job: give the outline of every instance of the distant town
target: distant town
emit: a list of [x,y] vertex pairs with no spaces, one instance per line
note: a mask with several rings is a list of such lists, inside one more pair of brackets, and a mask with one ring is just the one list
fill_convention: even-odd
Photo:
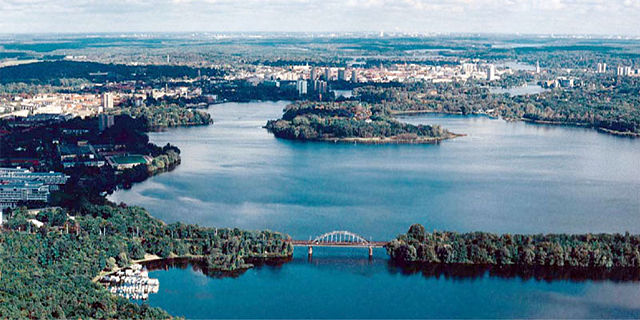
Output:
[[[210,280],[181,281],[202,273],[214,279],[239,276],[255,267],[254,281],[282,277],[290,261],[310,274],[309,283],[322,290],[339,276],[321,274],[314,249],[368,248],[368,261],[348,260],[357,271],[344,274],[359,285],[352,275],[371,272],[384,281],[365,298],[393,290],[394,300],[384,296],[385,308],[411,309],[407,317],[422,316],[424,292],[396,288],[388,283],[407,276],[410,281],[434,280],[483,277],[483,284],[498,276],[501,286],[512,278],[560,281],[580,293],[579,280],[636,281],[640,278],[640,236],[620,233],[638,200],[626,198],[636,190],[633,143],[640,137],[640,46],[634,38],[478,35],[364,34],[255,34],[227,36],[192,34],[23,35],[0,40],[0,286],[0,318],[171,318],[165,307],[185,302],[187,318],[210,317],[231,298],[243,305],[270,298],[261,292],[258,300],[246,292],[214,296],[217,284],[204,293],[193,289]],[[397,234],[397,238],[373,239],[345,229],[342,224],[379,235]],[[292,313],[279,300],[269,302],[283,318],[310,314]],[[583,212],[587,223],[556,230],[555,221],[581,220]],[[417,311],[394,299],[413,292]],[[169,178],[149,181],[142,191],[131,187],[163,173]],[[292,298],[306,294],[294,278]],[[194,269],[153,278],[154,263],[158,272]],[[264,318],[265,304],[246,317]],[[582,234],[540,234],[546,232],[579,230]],[[434,231],[446,224],[465,231]],[[288,228],[285,233],[263,230],[270,226]],[[304,259],[294,255],[294,247],[304,247]],[[161,295],[162,305],[148,305]],[[510,233],[515,227],[528,233]],[[480,226],[491,230],[465,230]],[[521,280],[518,285],[536,285]]]

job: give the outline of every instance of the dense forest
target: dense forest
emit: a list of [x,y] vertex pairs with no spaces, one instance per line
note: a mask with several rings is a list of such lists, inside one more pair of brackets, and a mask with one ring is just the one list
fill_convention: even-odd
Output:
[[[180,162],[180,149],[169,144],[162,147],[150,143],[146,131],[151,127],[144,117],[134,118],[127,115],[117,115],[112,127],[99,132],[96,118],[76,119],[21,130],[3,121],[0,125],[7,132],[0,141],[0,150],[20,150],[21,154],[3,154],[3,156],[26,156],[42,159],[40,170],[63,170],[60,163],[58,144],[73,144],[86,141],[102,148],[116,148],[132,153],[152,156],[152,162],[119,171],[109,166],[95,167],[76,166],[64,170],[70,177],[66,184],[52,194],[49,204],[61,206],[32,213],[24,207],[4,210],[4,223],[0,231],[0,318],[167,318],[171,316],[162,310],[144,305],[138,305],[111,294],[94,281],[98,276],[147,258],[168,258],[183,257],[196,260],[205,267],[207,274],[235,274],[252,267],[252,263],[291,258],[293,249],[287,236],[276,232],[208,228],[177,223],[167,225],[139,207],[128,207],[124,204],[116,205],[106,200],[105,195],[120,187],[127,187],[152,175],[172,168]],[[44,224],[38,228],[33,219]]]
[[491,94],[488,88],[469,83],[423,83],[409,84],[402,87],[384,88],[370,86],[357,89],[355,93],[358,98],[365,102],[382,104],[395,112],[435,112],[468,114],[477,113],[485,113],[511,120],[518,120],[586,126],[595,128],[612,133],[627,135],[640,135],[640,79],[631,77],[617,78],[603,76],[590,79],[591,86],[572,89],[559,88],[533,95],[512,96],[507,94]]
[[210,115],[203,111],[181,107],[175,104],[158,104],[160,105],[124,106],[118,108],[114,108],[113,113],[127,115],[135,118],[144,119],[147,129],[151,130],[170,127],[206,125],[213,123]]
[[[286,258],[292,254],[292,248],[284,235],[268,231],[244,231],[236,229],[215,229],[177,223],[168,225],[152,217],[143,208],[112,204],[100,205],[87,204],[75,210],[51,209],[31,216],[24,208],[6,212],[8,219],[0,236],[0,298],[0,318],[165,318],[170,317],[164,311],[144,305],[139,306],[119,297],[110,294],[99,285],[92,282],[92,278],[104,272],[125,266],[150,254],[162,257],[192,257],[205,260],[210,270],[233,271],[251,267],[244,259],[257,259]],[[45,225],[38,229],[27,220],[36,218]]]
[[403,264],[451,264],[539,266],[589,268],[640,268],[640,236],[625,234],[598,234],[568,235],[564,234],[532,235],[507,234],[501,235],[479,232],[470,233],[438,232],[427,233],[422,225],[416,224],[411,226],[407,234],[400,235],[386,245],[387,252],[393,261]]
[[62,79],[85,79],[97,83],[103,83],[109,81],[140,80],[147,81],[165,78],[180,78],[185,77],[192,78],[197,77],[199,72],[202,75],[213,76],[222,76],[223,72],[221,70],[209,68],[194,68],[185,66],[153,65],[137,66],[117,64],[107,64],[92,62],[62,61],[45,61],[34,63],[24,64],[0,68],[0,83],[11,83],[18,82],[44,84],[59,84]]
[[[456,137],[454,134],[438,126],[420,125],[416,126],[400,122],[392,118],[387,109],[381,106],[355,102],[327,102],[323,103],[301,102],[287,106],[281,119],[268,121],[266,128],[276,136],[281,138],[303,140],[348,141],[352,138],[375,141],[403,143],[412,143],[431,142]],[[376,139],[389,139],[387,140],[374,140]]]

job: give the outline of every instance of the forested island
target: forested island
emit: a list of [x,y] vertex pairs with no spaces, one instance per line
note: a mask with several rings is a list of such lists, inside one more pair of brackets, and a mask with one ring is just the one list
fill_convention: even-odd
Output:
[[459,136],[436,125],[413,125],[400,122],[391,117],[390,110],[383,106],[364,103],[347,101],[348,102],[299,102],[287,106],[281,119],[268,121],[265,127],[277,137],[294,140],[371,143],[434,143]]
[[594,84],[587,88],[583,87],[570,89],[558,88],[537,94],[513,96],[506,94],[491,94],[489,88],[472,83],[418,83],[386,88],[371,86],[359,88],[354,93],[361,101],[383,105],[394,113],[408,113],[431,112],[463,114],[485,114],[510,120],[518,120],[542,123],[591,127],[607,133],[629,136],[640,136],[640,78],[629,77],[621,78],[601,76],[588,79]]
[[572,235],[562,234],[534,235],[506,234],[500,235],[481,232],[466,233],[444,232],[426,232],[422,225],[414,224],[406,234],[400,235],[386,245],[387,252],[393,261],[402,265],[416,265],[427,266],[437,264],[464,265],[482,265],[533,267],[561,267],[591,269],[609,269],[632,268],[636,269],[640,267],[640,235],[618,234],[594,234]]

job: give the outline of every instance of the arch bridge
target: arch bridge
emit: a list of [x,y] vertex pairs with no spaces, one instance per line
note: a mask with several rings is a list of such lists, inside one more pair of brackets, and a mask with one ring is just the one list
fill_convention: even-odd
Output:
[[311,256],[313,252],[313,247],[360,247],[369,249],[369,256],[372,256],[372,248],[380,248],[384,246],[386,242],[371,241],[353,232],[341,230],[343,231],[331,231],[316,237],[312,240],[290,240],[293,246],[307,246],[309,251],[309,256]]

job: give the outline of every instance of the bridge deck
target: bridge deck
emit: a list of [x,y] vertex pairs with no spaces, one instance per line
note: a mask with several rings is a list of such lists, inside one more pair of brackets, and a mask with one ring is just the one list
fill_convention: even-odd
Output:
[[361,247],[365,248],[369,247],[380,248],[387,244],[387,242],[359,242],[361,243],[355,242],[317,242],[305,240],[290,240],[291,244],[294,246],[302,246],[325,247]]

